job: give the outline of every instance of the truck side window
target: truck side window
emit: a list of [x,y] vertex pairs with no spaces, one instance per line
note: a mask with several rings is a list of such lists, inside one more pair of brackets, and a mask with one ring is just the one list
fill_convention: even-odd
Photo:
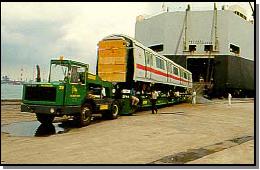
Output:
[[71,83],[80,83],[85,84],[85,67],[82,67],[72,66],[71,71]]
[[83,73],[79,73],[79,82],[83,84],[85,83],[83,76],[84,76]]
[[77,67],[73,66],[72,65],[71,72],[71,83],[78,83],[78,77],[79,75],[77,73]]
[[83,84],[85,84],[85,67],[81,67],[77,69],[77,70],[79,77],[78,81]]

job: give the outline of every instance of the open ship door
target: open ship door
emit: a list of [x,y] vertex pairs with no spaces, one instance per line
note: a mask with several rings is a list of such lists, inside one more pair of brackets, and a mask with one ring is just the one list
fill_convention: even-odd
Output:
[[101,79],[106,81],[115,82],[126,82],[126,74],[127,58],[126,53],[127,55],[126,41],[122,39],[113,39],[109,40],[104,40],[99,42],[98,47],[99,45],[98,52],[98,67],[97,72]]

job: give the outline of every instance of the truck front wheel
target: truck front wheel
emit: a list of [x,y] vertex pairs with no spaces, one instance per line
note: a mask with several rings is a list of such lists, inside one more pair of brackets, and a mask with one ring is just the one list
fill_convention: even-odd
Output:
[[82,106],[80,114],[77,116],[78,122],[81,127],[89,125],[91,123],[92,113],[92,109],[91,105],[86,104]]
[[44,124],[51,124],[53,121],[55,116],[54,115],[50,115],[46,114],[36,113],[37,120],[41,123]]

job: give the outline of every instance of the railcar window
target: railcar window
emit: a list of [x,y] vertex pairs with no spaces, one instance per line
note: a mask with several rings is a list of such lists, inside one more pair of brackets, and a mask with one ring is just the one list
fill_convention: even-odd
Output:
[[183,77],[183,72],[180,68],[180,76]]
[[184,78],[187,79],[187,74],[188,73],[184,72]]
[[173,73],[172,69],[172,65],[170,63],[169,67],[170,73]]
[[165,61],[157,57],[156,58],[156,67],[161,69],[165,70]]
[[146,64],[147,65],[151,64],[150,63],[150,59],[149,54],[148,52],[145,52]]
[[161,59],[160,62],[161,60],[161,69],[165,70],[165,64],[164,60]]
[[175,75],[179,75],[178,70],[178,68],[177,67],[173,67],[173,72]]
[[168,64],[168,71],[169,73],[173,73],[172,69],[172,65],[170,64]]
[[156,57],[156,67],[159,68],[160,68],[160,59]]
[[151,66],[153,66],[153,55],[149,53],[150,63]]

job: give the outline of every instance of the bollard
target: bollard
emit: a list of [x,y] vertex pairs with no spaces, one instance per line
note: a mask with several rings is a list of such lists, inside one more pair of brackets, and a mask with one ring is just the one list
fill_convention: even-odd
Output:
[[196,104],[196,91],[194,90],[192,94],[192,104]]
[[231,102],[232,96],[229,92],[228,94],[228,106],[231,106]]

